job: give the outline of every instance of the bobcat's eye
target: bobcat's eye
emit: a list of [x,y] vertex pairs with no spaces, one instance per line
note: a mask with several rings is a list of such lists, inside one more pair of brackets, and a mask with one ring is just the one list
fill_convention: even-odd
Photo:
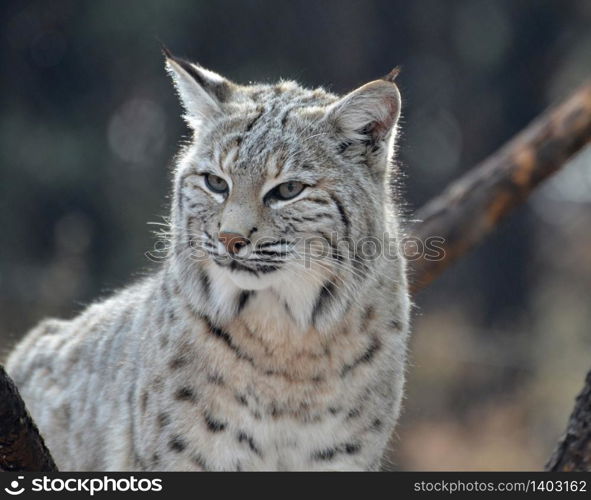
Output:
[[267,196],[273,198],[280,200],[288,200],[294,198],[302,192],[306,186],[306,185],[301,182],[297,181],[288,181],[277,186],[270,191]]
[[213,174],[205,174],[205,182],[207,186],[212,192],[220,194],[226,193],[228,190],[228,185],[226,181],[220,177]]

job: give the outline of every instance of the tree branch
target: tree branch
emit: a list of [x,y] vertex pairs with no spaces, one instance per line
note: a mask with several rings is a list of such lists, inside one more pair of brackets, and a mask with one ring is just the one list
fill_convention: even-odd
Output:
[[586,471],[591,473],[591,371],[589,371],[586,377],[584,388],[577,397],[574,409],[570,417],[566,432],[546,466],[546,471],[557,472]]
[[458,258],[484,239],[498,224],[501,219],[524,201],[531,192],[545,179],[558,170],[577,152],[591,140],[591,82],[588,82],[563,102],[542,114],[506,145],[451,185],[440,195],[421,208],[416,215],[416,222],[410,229],[410,234],[424,242],[430,237],[444,237],[445,258],[438,260],[429,260],[424,257],[411,263],[412,291],[416,292],[425,287]]
[[11,472],[24,472],[28,471],[45,472],[57,471],[57,468],[35,424],[27,411],[16,387],[0,364],[0,471]]

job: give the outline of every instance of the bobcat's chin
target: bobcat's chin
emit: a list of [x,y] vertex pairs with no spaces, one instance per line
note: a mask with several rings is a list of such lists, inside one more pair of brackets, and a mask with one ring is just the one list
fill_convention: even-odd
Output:
[[235,261],[228,265],[221,265],[216,262],[218,265],[219,272],[224,274],[235,286],[243,290],[255,291],[267,289],[277,282],[277,276],[280,271],[276,270],[272,270],[264,273],[242,265]]

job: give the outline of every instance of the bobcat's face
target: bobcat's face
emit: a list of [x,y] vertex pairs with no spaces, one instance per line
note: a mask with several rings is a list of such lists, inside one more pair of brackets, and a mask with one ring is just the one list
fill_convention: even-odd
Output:
[[[184,179],[183,211],[187,230],[203,250],[201,254],[209,259],[239,287],[249,289],[265,288],[292,273],[310,273],[310,252],[329,246],[336,233],[345,231],[339,205],[348,204],[348,200],[338,201],[338,187],[343,181],[338,163],[333,159],[330,141],[322,138],[327,132],[319,132],[322,127],[310,119],[305,120],[299,115],[297,122],[285,129],[285,138],[273,133],[274,122],[259,125],[267,129],[266,137],[256,137],[257,131],[239,141],[226,131],[223,135],[217,128],[207,133],[188,152],[184,161],[188,166]],[[236,125],[239,131],[249,125],[247,121]]]
[[387,167],[399,105],[397,88],[389,81],[372,82],[341,99],[320,89],[310,91],[290,82],[282,82],[276,85],[238,86],[208,71],[183,61],[169,59],[168,64],[187,112],[186,119],[194,131],[193,141],[181,154],[176,177],[175,229],[178,241],[184,241],[197,264],[207,266],[209,272],[246,290],[257,290],[306,280],[319,285],[335,276],[345,279],[359,273],[360,256],[349,246],[343,247],[338,244],[369,236],[381,236],[384,227],[382,215],[387,189]]

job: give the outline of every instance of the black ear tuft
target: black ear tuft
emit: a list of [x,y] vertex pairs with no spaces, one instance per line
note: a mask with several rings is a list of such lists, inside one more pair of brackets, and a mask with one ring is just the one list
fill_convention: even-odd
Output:
[[231,99],[233,91],[236,87],[233,83],[218,74],[204,68],[199,65],[173,55],[164,45],[162,51],[165,57],[167,69],[172,78],[186,112],[185,117],[190,126],[196,129],[205,121],[223,112],[223,104]]
[[400,66],[396,66],[387,74],[383,77],[380,79],[394,83],[396,79],[401,71],[401,67]]
[[174,59],[174,57],[170,50],[161,42],[161,51],[165,58],[170,59]]
[[[167,47],[163,46],[162,51],[166,59],[175,63],[179,66],[194,79],[196,83],[205,88],[205,90],[215,92],[218,82],[213,83],[209,80],[205,78],[203,74],[198,70],[202,69],[196,64],[194,64],[183,58],[175,56]],[[221,96],[215,96],[219,98]]]

